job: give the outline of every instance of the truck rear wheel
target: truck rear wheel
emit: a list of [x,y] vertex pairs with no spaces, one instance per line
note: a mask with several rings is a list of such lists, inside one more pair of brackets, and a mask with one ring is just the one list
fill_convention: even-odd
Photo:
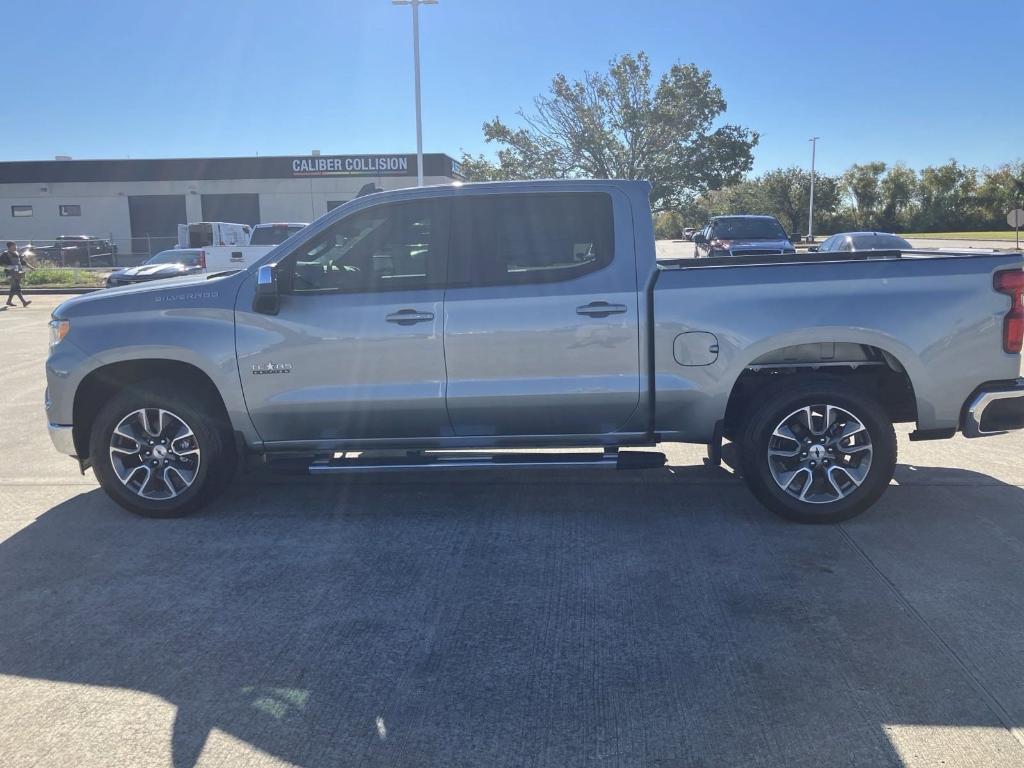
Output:
[[761,403],[751,409],[740,441],[742,469],[749,487],[760,502],[784,518],[801,523],[836,523],[852,518],[872,506],[886,489],[894,473],[897,455],[895,432],[886,411],[874,398],[837,377],[813,376],[793,385],[771,390]]
[[131,386],[109,401],[96,416],[90,437],[90,454],[95,474],[106,493],[122,507],[138,515],[157,518],[180,517],[211,501],[225,487],[234,470],[234,457],[229,433],[202,402],[190,402],[162,382],[150,381]]

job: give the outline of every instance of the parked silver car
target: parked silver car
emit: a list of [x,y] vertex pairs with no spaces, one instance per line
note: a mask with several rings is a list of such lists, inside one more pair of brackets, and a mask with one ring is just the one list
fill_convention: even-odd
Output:
[[912,250],[913,246],[909,242],[895,234],[870,231],[860,231],[835,234],[829,237],[818,246],[811,246],[808,250],[814,252],[850,252],[880,250]]
[[163,251],[151,257],[141,265],[117,270],[107,276],[106,287],[116,287],[156,280],[187,276],[205,271],[206,265],[205,251],[201,249],[173,249]]

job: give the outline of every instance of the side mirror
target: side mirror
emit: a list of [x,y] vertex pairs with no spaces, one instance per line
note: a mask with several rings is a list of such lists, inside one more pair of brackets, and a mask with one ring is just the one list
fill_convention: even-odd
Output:
[[815,245],[808,247],[807,250],[809,252],[819,252],[819,246]]
[[258,268],[252,311],[259,313],[273,315],[279,314],[280,300],[276,272],[276,264],[263,265]]
[[790,236],[790,241],[793,243],[798,243],[802,241],[802,235],[798,233],[791,233]]
[[698,244],[702,244],[706,243],[706,239],[703,233],[698,232],[693,234],[692,238],[692,242]]

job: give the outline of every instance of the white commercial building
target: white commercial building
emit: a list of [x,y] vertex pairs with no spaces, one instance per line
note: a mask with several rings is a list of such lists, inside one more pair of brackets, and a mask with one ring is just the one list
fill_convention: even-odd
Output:
[[[178,224],[202,221],[224,221],[251,224],[274,222],[308,222],[355,196],[368,185],[386,189],[416,186],[416,154],[346,155],[312,155],[302,156],[100,160],[69,160],[0,162],[0,239],[39,242],[65,235],[86,235],[115,240],[121,252],[146,253],[168,246],[175,240]],[[459,163],[445,154],[425,154],[424,159],[424,184],[444,184],[461,178]]]

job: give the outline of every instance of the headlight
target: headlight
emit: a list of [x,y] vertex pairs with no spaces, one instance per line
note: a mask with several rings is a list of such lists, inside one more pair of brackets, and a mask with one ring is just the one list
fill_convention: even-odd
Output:
[[66,336],[70,328],[70,321],[64,320],[54,318],[48,323],[49,331],[49,346],[51,350]]

